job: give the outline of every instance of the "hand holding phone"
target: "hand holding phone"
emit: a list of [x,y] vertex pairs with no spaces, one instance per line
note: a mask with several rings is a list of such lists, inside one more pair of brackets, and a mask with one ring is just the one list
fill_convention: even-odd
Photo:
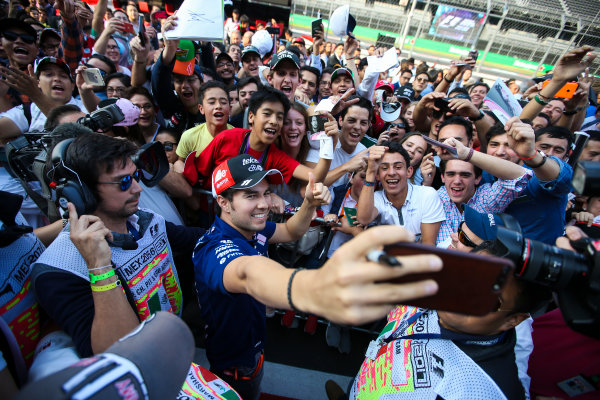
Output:
[[514,268],[514,264],[511,260],[498,257],[455,251],[417,243],[402,242],[383,247],[385,254],[389,256],[401,256],[421,254],[432,254],[442,258],[443,266],[442,270],[437,272],[407,275],[390,281],[396,283],[413,282],[431,278],[437,282],[439,289],[436,295],[406,301],[407,304],[424,308],[454,312],[470,315],[485,315],[497,309],[499,301],[498,297]]
[[122,32],[131,34],[135,34],[134,28],[132,23],[127,22],[125,23],[123,23],[123,27]]
[[473,62],[477,61],[479,53],[479,51],[477,50],[471,50],[468,55],[473,61]]
[[344,207],[344,213],[350,226],[352,227],[355,226],[356,222],[357,209],[356,208]]
[[429,136],[425,135],[422,134],[423,139],[430,144],[434,146],[437,146],[447,150],[449,152],[456,158],[458,158],[458,154],[457,149],[444,143],[431,138]]
[[83,78],[85,82],[86,83],[90,85],[98,87],[102,87],[105,86],[105,83],[101,73],[99,69],[97,68],[88,68],[82,71]]

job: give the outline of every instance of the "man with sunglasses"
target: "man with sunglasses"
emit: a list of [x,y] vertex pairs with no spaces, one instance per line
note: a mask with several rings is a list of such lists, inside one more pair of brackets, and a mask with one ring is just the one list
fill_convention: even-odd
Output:
[[69,225],[45,252],[33,268],[32,282],[41,305],[55,322],[72,338],[77,356],[86,357],[103,351],[118,339],[138,326],[139,322],[157,311],[165,311],[181,315],[181,287],[173,259],[174,252],[191,252],[203,229],[174,225],[150,210],[138,208],[142,188],[140,184],[141,172],[131,159],[137,148],[132,142],[96,134],[83,134],[68,145],[61,160],[48,173],[55,181],[62,177],[72,180],[74,186],[87,191],[92,198],[85,202],[87,210],[78,212],[69,204]]
[[12,18],[1,19],[0,28],[0,32],[2,36],[2,47],[7,56],[10,67],[22,70],[26,69],[28,65],[32,65],[38,54],[37,33],[35,29],[30,25],[20,20]]

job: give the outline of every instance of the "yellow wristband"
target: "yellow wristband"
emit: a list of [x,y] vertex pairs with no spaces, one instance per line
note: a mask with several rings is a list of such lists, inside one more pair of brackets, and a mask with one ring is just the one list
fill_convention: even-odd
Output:
[[118,280],[114,282],[107,285],[99,286],[93,286],[92,284],[91,288],[93,292],[102,292],[106,291],[111,290],[117,287],[117,286],[121,286],[121,284],[120,280]]

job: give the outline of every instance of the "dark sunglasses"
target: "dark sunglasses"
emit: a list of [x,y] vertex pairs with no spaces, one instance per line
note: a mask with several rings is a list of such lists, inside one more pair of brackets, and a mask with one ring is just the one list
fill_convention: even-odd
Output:
[[477,246],[466,234],[462,229],[462,227],[465,222],[466,221],[462,221],[459,226],[458,231],[458,238],[460,242],[464,245],[468,247],[477,247]]
[[133,174],[133,175],[124,176],[120,181],[102,181],[97,183],[102,184],[116,184],[120,185],[121,192],[122,191],[127,191],[131,186],[134,178],[136,182],[140,182],[141,174],[140,170],[136,170]]
[[165,142],[164,141],[163,146],[166,152],[167,151],[172,151],[175,145],[175,143],[169,142]]
[[16,40],[20,37],[22,41],[26,43],[27,44],[31,44],[35,43],[36,39],[35,37],[27,34],[21,34],[13,32],[7,31],[3,32],[3,37],[12,42]]
[[402,123],[390,123],[389,128],[394,127],[400,129],[404,129],[407,127]]

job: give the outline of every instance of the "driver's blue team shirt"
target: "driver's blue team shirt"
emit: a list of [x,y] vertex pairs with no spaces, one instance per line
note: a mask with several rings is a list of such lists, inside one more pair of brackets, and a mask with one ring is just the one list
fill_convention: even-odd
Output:
[[247,294],[230,294],[225,288],[223,282],[224,268],[237,257],[259,255],[267,257],[268,241],[275,232],[276,224],[267,221],[265,229],[255,234],[252,240],[247,240],[243,235],[217,216],[214,224],[199,240],[194,250],[193,257],[195,281],[202,317],[206,324],[206,353],[211,365],[211,370],[218,371],[240,366],[252,367],[256,365],[257,356],[263,349],[266,335],[265,318],[265,306]]

